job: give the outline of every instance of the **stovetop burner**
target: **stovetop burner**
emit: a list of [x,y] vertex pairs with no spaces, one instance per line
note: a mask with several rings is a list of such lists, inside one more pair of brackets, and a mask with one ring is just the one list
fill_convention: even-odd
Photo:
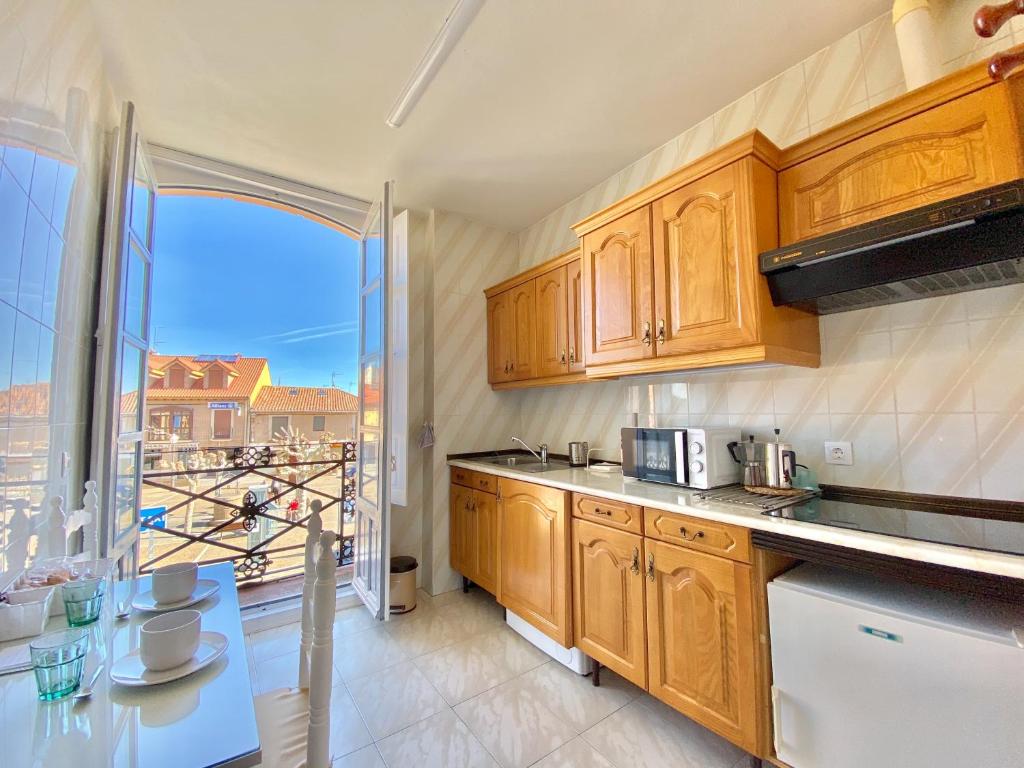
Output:
[[829,498],[825,496],[814,497],[764,510],[762,514],[792,520],[915,540],[1024,556],[1024,519],[1003,519],[957,514],[946,511],[928,511],[920,509]]

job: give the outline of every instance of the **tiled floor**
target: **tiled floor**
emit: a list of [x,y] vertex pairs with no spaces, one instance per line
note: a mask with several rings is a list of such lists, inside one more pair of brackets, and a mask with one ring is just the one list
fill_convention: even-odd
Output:
[[[487,594],[474,589],[468,596],[456,591],[432,598],[421,591],[417,610],[378,626],[361,607],[338,612],[335,624],[331,741],[335,768],[471,768],[476,767],[545,768],[747,768],[747,755],[605,669],[599,689],[550,659],[505,626],[502,608]],[[257,694],[297,683],[298,626],[290,625],[247,636],[249,659]]]

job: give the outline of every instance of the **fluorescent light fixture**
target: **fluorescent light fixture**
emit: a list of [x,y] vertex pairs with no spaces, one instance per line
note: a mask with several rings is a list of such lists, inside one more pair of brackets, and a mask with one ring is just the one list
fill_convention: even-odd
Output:
[[386,120],[387,125],[395,128],[400,127],[418,102],[451,51],[462,36],[483,4],[484,0],[457,0],[457,2],[401,92]]

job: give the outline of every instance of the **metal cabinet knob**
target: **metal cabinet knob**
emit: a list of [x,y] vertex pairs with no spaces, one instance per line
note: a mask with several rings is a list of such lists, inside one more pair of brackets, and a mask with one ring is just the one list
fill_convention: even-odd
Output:
[[658,343],[664,343],[666,339],[665,326],[665,322],[663,319],[659,319],[658,324],[658,332],[657,339]]
[[651,329],[651,322],[645,322],[644,329],[643,339],[642,340],[645,345],[649,346],[652,344]]
[[656,577],[655,576],[655,567],[654,554],[650,553],[648,558],[647,577],[649,581],[654,582]]
[[570,364],[575,364],[576,360],[576,357],[574,348],[570,348],[569,353],[569,360]]
[[564,348],[561,353],[561,357],[560,360],[561,364],[565,364],[566,362],[566,351]]
[[635,575],[640,575],[640,553],[638,547],[634,547],[633,557],[631,566],[630,571]]

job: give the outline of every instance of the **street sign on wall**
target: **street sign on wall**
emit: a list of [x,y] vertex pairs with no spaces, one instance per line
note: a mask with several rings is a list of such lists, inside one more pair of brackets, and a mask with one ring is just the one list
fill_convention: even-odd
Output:
[[233,402],[209,402],[208,405],[209,409],[216,410],[233,410],[239,407],[237,403]]

